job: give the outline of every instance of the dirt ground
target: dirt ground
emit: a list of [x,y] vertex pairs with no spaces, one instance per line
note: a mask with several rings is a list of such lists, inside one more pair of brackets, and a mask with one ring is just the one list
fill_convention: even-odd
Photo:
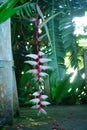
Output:
[[38,111],[27,107],[28,108],[21,108],[20,111],[20,116],[19,118],[15,118],[14,121],[14,125],[12,126],[5,126],[3,130],[87,130],[87,105],[80,105],[70,106],[66,105],[68,106],[50,106],[46,108],[47,112],[47,115],[43,115],[39,116],[37,115]]

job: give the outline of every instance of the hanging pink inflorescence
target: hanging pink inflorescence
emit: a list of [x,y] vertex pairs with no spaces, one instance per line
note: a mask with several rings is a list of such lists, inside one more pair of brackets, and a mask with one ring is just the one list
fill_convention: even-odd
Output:
[[32,19],[32,20],[35,24],[36,30],[36,44],[37,54],[30,54],[26,56],[30,58],[33,60],[29,60],[25,62],[28,63],[33,66],[34,66],[34,69],[32,69],[26,72],[30,73],[35,74],[35,76],[34,81],[35,79],[38,87],[38,91],[34,92],[33,95],[35,98],[30,100],[30,101],[35,105],[31,107],[34,108],[39,108],[39,113],[43,113],[46,114],[46,112],[43,107],[44,106],[49,105],[50,103],[46,101],[45,100],[49,97],[46,95],[42,94],[42,90],[41,83],[44,82],[44,77],[48,76],[49,75],[45,72],[44,71],[48,69],[50,69],[52,68],[46,65],[42,65],[44,64],[50,61],[51,61],[51,60],[47,58],[43,58],[43,56],[46,54],[41,51],[40,50],[38,40],[39,36],[38,29],[39,31],[38,20],[38,15],[37,17]]

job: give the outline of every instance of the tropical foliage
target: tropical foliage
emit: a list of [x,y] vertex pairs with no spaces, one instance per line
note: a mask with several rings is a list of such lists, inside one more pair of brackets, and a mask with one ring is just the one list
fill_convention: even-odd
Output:
[[4,22],[6,20],[19,10],[21,7],[15,7],[15,6],[18,2],[18,0],[11,0],[13,1],[8,0],[7,1],[1,4],[0,7],[0,23]]
[[[87,2],[86,0],[80,1],[74,0],[76,1],[70,0],[50,0],[52,1],[46,0],[38,1],[38,5],[36,7],[36,1],[25,2],[27,0],[23,0],[19,2],[15,1],[11,3],[8,1],[0,6],[2,11],[2,13],[0,17],[5,15],[5,11],[4,8],[9,12],[14,11],[11,13],[7,13],[10,15],[8,16],[3,17],[0,22],[2,22],[12,15],[17,11],[17,13],[13,16],[11,21],[12,29],[12,44],[15,62],[16,68],[16,72],[18,88],[19,92],[20,102],[27,104],[30,103],[27,101],[33,97],[27,93],[31,93],[38,94],[37,89],[34,87],[35,83],[31,80],[34,75],[35,77],[38,73],[36,66],[37,62],[36,62],[38,58],[36,46],[36,30],[35,26],[34,21],[37,15],[38,15],[38,19],[39,35],[38,39],[39,43],[39,48],[45,55],[47,59],[51,59],[53,61],[46,63],[43,68],[42,64],[41,66],[44,70],[49,69],[48,64],[52,68],[54,69],[52,70],[46,70],[49,74],[50,87],[51,99],[53,102],[60,103],[66,102],[66,99],[71,97],[75,103],[80,100],[79,99],[79,94],[81,97],[82,89],[84,86],[84,78],[83,80],[82,75],[84,72],[84,68],[82,72],[80,65],[79,54],[82,54],[82,48],[78,45],[76,36],[74,35],[75,25],[73,21],[73,18],[77,16],[83,16],[85,12],[86,8],[86,4]],[[72,83],[70,83],[70,79],[75,74],[69,72],[69,68],[73,68],[74,71],[77,70],[77,74]],[[29,65],[24,64],[26,60],[29,64]],[[25,94],[21,95],[21,90]],[[39,100],[38,100],[34,100],[32,101],[39,102]],[[68,63],[66,63],[66,59],[68,59]],[[32,64],[34,67],[34,69],[32,69]],[[30,73],[33,73],[32,77]],[[34,59],[32,61],[32,58],[36,58]],[[78,92],[77,91],[77,87],[78,89],[79,87]],[[29,73],[26,73],[27,70]],[[34,93],[35,89],[36,93]],[[67,72],[68,70],[69,74]],[[26,56],[28,55],[29,57]],[[80,78],[80,83],[79,81]]]
[[[84,78],[83,80],[81,76],[84,72],[84,70],[82,74],[79,67],[79,55],[80,49],[76,41],[76,38],[74,34],[73,33],[75,28],[73,20],[73,17],[78,16],[83,16],[85,11],[84,7],[83,9],[84,3],[80,8],[80,2],[66,1],[57,1],[51,0],[53,1],[39,2],[39,7],[35,8],[35,3],[30,2],[33,6],[32,5],[34,12],[33,10],[32,16],[29,15],[28,8],[24,10],[27,10],[27,14],[26,11],[22,12],[19,16],[19,13],[12,18],[13,21],[12,26],[13,28],[14,26],[13,22],[14,23],[15,21],[18,25],[19,23],[20,21],[21,29],[22,30],[17,29],[16,26],[19,26],[17,25],[15,25],[15,27],[14,31],[12,32],[18,32],[13,34],[15,34],[21,36],[18,38],[16,38],[16,42],[22,41],[21,48],[23,43],[23,48],[25,48],[25,54],[23,50],[22,55],[22,57],[24,53],[24,56],[23,61],[27,60],[25,55],[29,53],[36,53],[35,40],[35,34],[34,30],[35,30],[33,21],[31,19],[35,17],[36,13],[40,14],[39,15],[39,22],[43,22],[44,23],[39,26],[42,32],[39,34],[40,36],[39,38],[40,48],[46,55],[48,58],[52,59],[52,62],[47,63],[54,69],[52,71],[48,71],[50,80],[50,83],[51,97],[54,102],[54,99],[57,103],[61,103],[68,95],[72,97],[71,95],[73,95],[73,97],[75,97],[74,95],[77,88],[82,88],[83,85],[84,87]],[[75,79],[71,85],[70,80],[73,74],[67,75],[67,69],[70,74],[68,68],[71,68],[77,69],[78,73],[77,74],[76,81]],[[17,46],[18,44],[19,43],[15,44],[15,40],[13,40],[14,46]],[[68,64],[65,63],[65,59],[68,58]],[[73,88],[71,92],[69,94],[68,90],[71,88]],[[80,78],[81,80],[81,84],[78,83],[78,79]],[[58,13],[58,15],[54,17],[51,17],[52,16],[53,16]],[[43,8],[47,10],[43,12]],[[27,42],[29,42],[29,45],[27,45]],[[79,98],[77,93],[76,98],[78,97]],[[21,76],[21,72],[20,73],[20,78]],[[26,48],[28,48],[27,50],[26,52]],[[22,62],[23,66],[26,66],[23,64]],[[29,68],[30,69],[31,69],[30,65]],[[16,48],[15,51],[17,51]],[[23,70],[23,67],[22,69],[21,71]],[[46,18],[43,17],[45,16]],[[20,44],[19,47],[20,49]],[[44,8],[43,6],[44,4]],[[21,22],[20,20],[21,18]]]

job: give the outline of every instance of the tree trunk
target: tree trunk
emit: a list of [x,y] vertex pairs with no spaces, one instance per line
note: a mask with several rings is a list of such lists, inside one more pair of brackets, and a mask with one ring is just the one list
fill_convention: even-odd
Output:
[[84,61],[85,73],[85,77],[86,89],[87,87],[87,52],[84,52]]
[[10,19],[5,22],[1,24],[0,25],[0,68],[1,66],[0,71],[0,84],[1,92],[2,106],[1,106],[3,110],[3,115],[6,119],[6,122],[10,124],[14,123],[13,122],[13,103],[15,107],[14,109],[15,111],[15,108],[19,110],[18,107],[18,100],[17,96],[16,83],[13,70],[12,68],[13,66],[13,59],[12,55],[11,42],[11,36],[10,23]]
[[50,100],[50,85],[49,80],[49,76],[45,79],[44,86],[44,90],[45,94],[49,97]]

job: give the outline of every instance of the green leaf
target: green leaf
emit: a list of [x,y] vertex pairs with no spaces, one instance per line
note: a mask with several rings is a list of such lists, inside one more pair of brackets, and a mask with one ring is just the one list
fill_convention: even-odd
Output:
[[58,15],[62,14],[64,12],[59,12],[55,14],[54,14],[47,19],[42,22],[39,26],[39,28],[42,28],[46,23],[47,25],[47,21],[48,22],[52,19]]
[[20,9],[21,9],[22,6],[15,7],[13,7],[17,4],[18,0],[10,0],[12,1],[8,0],[7,1],[0,5],[0,24],[6,20],[13,15]]
[[[44,26],[46,32],[46,36],[47,35],[49,42],[48,41],[49,45],[52,45],[51,40],[49,33],[49,31],[46,23]],[[36,6],[38,14],[39,14],[43,21],[45,20],[44,17],[44,16],[39,6],[38,7],[38,3]]]
[[35,3],[32,3],[28,2],[22,5],[16,6],[16,4],[20,1],[18,0],[7,0],[7,1],[1,4],[0,7],[0,24],[5,21],[16,13],[19,15],[21,14],[24,18],[25,16],[25,14],[30,17],[32,16],[32,10],[33,8],[35,12],[36,11],[35,8]]

